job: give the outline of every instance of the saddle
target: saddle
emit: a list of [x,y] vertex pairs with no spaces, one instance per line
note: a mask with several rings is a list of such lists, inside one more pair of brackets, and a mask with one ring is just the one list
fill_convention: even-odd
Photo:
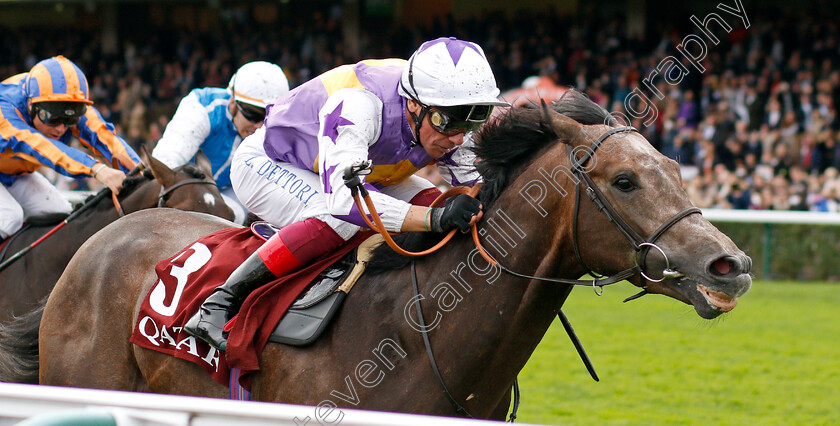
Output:
[[[269,342],[298,346],[306,346],[314,342],[324,332],[349,292],[363,273],[370,258],[372,250],[384,241],[382,236],[376,233],[319,274],[301,294],[283,316],[269,338]],[[280,229],[265,222],[256,222],[251,225],[252,231],[261,238],[266,240]]]
[[[379,244],[380,240],[370,239],[368,233],[357,234],[344,246],[334,252],[291,274],[277,279],[258,288],[247,297],[239,311],[239,317],[229,334],[227,351],[223,354],[185,332],[181,327],[220,282],[246,258],[263,244],[263,238],[269,237],[274,231],[263,232],[261,237],[250,228],[230,227],[204,236],[168,259],[161,260],[155,267],[157,279],[141,305],[130,341],[136,345],[195,363],[207,372],[217,382],[227,386],[233,369],[244,373],[259,370],[259,355],[269,341],[298,346],[311,344],[324,332],[351,288],[363,271],[369,257],[369,250]],[[355,258],[345,256],[352,251],[357,253]]]

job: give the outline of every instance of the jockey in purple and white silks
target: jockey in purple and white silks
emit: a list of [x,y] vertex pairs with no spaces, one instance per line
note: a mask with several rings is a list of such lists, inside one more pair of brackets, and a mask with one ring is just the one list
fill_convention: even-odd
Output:
[[243,139],[254,133],[264,122],[266,105],[289,91],[289,85],[283,70],[277,65],[262,61],[254,61],[241,66],[232,77],[227,89],[212,87],[195,89],[182,99],[174,115],[154,149],[152,155],[172,169],[192,161],[200,148],[211,163],[213,176],[226,203],[234,210],[236,223],[244,223],[247,212],[234,193],[230,180],[230,169],[235,151]]
[[497,98],[499,91],[483,50],[476,44],[452,38],[441,38],[423,43],[408,61],[399,59],[368,60],[335,68],[287,93],[268,108],[265,126],[242,142],[234,157],[230,176],[237,196],[249,210],[281,229],[231,274],[226,283],[216,289],[184,329],[222,351],[227,346],[223,328],[249,291],[276,277],[285,275],[343,244],[365,225],[342,178],[346,167],[364,160],[373,161],[373,173],[362,178],[386,228],[391,232],[426,231],[444,232],[455,227],[466,229],[481,209],[480,202],[465,195],[449,198],[443,208],[427,208],[439,192],[431,182],[413,174],[430,163],[436,163],[443,177],[454,185],[474,183],[479,177],[474,167],[475,156],[468,148],[470,133],[489,119],[493,106],[508,106]]

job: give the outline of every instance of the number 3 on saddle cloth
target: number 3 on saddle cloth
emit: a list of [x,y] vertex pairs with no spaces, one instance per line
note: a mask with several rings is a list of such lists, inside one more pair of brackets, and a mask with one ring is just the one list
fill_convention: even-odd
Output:
[[[259,225],[253,229],[249,228],[227,228],[203,237],[169,258],[158,263],[155,268],[158,280],[143,302],[130,340],[133,344],[196,363],[221,384],[228,386],[230,370],[236,367],[245,373],[258,370],[258,356],[269,341],[300,346],[311,343],[326,328],[326,324],[335,312],[349,289],[353,277],[339,289],[339,284],[352,274],[357,279],[366,263],[363,259],[360,263],[361,268],[353,268],[357,263],[355,249],[373,233],[359,233],[336,251],[318,259],[304,268],[266,284],[252,292],[244,301],[228,338],[227,353],[223,355],[207,344],[183,331],[182,327],[214,289],[225,281],[232,271],[257,249],[275,230]],[[374,247],[379,243],[372,239],[364,244]]]

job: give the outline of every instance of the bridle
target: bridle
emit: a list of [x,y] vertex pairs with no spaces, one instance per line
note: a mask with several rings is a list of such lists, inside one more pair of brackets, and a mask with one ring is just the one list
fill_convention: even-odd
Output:
[[[602,143],[609,137],[619,132],[638,131],[630,126],[610,128],[598,138],[581,157],[577,157],[573,148],[567,145],[571,168],[577,179],[575,183],[575,200],[573,222],[573,244],[578,263],[595,279],[587,280],[541,277],[533,276],[516,272],[502,265],[486,252],[479,240],[477,226],[472,227],[473,238],[479,252],[489,262],[509,274],[522,278],[563,284],[592,286],[599,295],[603,293],[603,286],[620,282],[639,274],[643,281],[660,282],[668,278],[678,278],[685,275],[671,268],[668,258],[663,249],[656,245],[656,241],[667,231],[682,219],[696,213],[701,214],[701,210],[694,206],[687,208],[672,216],[656,229],[648,238],[644,238],[622,218],[588,174],[585,167]],[[580,208],[580,195],[583,189],[598,209],[613,224],[632,245],[635,253],[633,266],[610,276],[603,276],[594,272],[584,261],[580,253],[577,228]],[[425,348],[436,378],[446,399],[459,415],[472,417],[467,411],[452,395],[448,389],[436,364],[419,298],[415,305]],[[369,163],[349,167],[345,172],[345,184],[350,188],[359,211],[364,211],[358,196],[358,191],[367,196],[366,192],[357,175],[371,167]],[[651,248],[658,250],[665,260],[665,268],[662,273],[663,277],[658,279],[652,278],[646,274],[646,256]],[[567,332],[590,373],[594,379],[599,380],[570,323],[561,310],[558,314]],[[374,226],[363,213],[362,217],[371,228],[381,232],[388,242],[389,238],[370,200],[366,197],[371,214],[379,226]],[[519,402],[519,392],[518,379],[512,385],[514,402],[509,421],[515,421]],[[414,297],[420,296],[415,262],[411,261],[411,275]],[[402,251],[402,254],[416,256],[438,248],[437,246],[424,252],[412,253]],[[624,301],[635,299],[647,293],[646,286],[644,290]],[[447,236],[451,239],[454,230]],[[437,245],[445,244],[445,240]]]
[[[644,238],[622,218],[588,174],[585,167],[596,151],[607,138],[618,132],[638,131],[634,127],[624,126],[609,129],[598,138],[581,157],[576,157],[574,149],[567,145],[568,152],[572,171],[577,178],[575,185],[575,200],[573,222],[573,243],[575,254],[579,263],[595,279],[585,280],[539,277],[518,273],[504,266],[490,256],[483,248],[478,238],[477,226],[472,228],[473,238],[479,251],[488,261],[507,273],[518,277],[564,284],[592,286],[597,294],[602,294],[604,285],[614,284],[639,274],[644,281],[659,282],[667,278],[680,278],[683,274],[671,268],[665,251],[655,244],[662,235],[682,219],[690,215],[702,212],[696,207],[689,207],[672,216],[656,229],[648,238]],[[599,210],[613,224],[632,245],[635,251],[634,266],[607,277],[594,273],[583,260],[579,247],[577,227],[580,208],[580,195],[583,189]],[[421,327],[424,345],[434,373],[446,399],[459,415],[472,417],[467,411],[452,395],[445,384],[436,364],[419,300],[415,304]],[[654,279],[645,274],[647,252],[652,248],[658,250],[666,261],[662,279]],[[593,379],[598,380],[593,366],[564,313],[560,309],[558,315],[581,358]],[[513,422],[516,418],[520,395],[518,380],[513,380],[513,396],[514,404],[508,421]],[[419,295],[415,262],[411,261],[411,274],[414,296]],[[632,300],[647,293],[646,287],[639,293],[625,300]]]
[[[694,206],[684,209],[667,220],[648,237],[644,238],[631,226],[623,218],[612,206],[610,202],[588,174],[585,166],[606,139],[616,133],[623,132],[638,131],[631,126],[613,127],[599,136],[581,157],[577,157],[574,149],[567,145],[572,172],[577,179],[575,183],[575,200],[573,222],[573,246],[578,263],[595,279],[585,280],[539,277],[523,274],[510,270],[496,261],[491,261],[503,271],[518,277],[563,284],[592,286],[597,294],[601,294],[603,286],[620,282],[638,274],[645,280],[651,282],[660,282],[667,278],[678,278],[685,275],[671,268],[669,260],[663,249],[656,245],[656,241],[667,231],[682,219],[696,213],[701,215],[701,210]],[[588,197],[598,209],[621,233],[631,244],[635,252],[634,259],[634,266],[609,276],[603,276],[592,271],[583,260],[579,247],[577,226],[580,207],[581,182]],[[651,248],[658,250],[665,260],[665,268],[662,273],[663,277],[656,279],[646,274],[646,258]],[[632,298],[639,297],[647,292],[644,290]]]
[[202,179],[195,178],[191,178],[176,183],[168,187],[168,188],[162,185],[161,190],[158,197],[158,203],[157,207],[165,207],[166,201],[167,196],[172,194],[175,190],[183,186],[195,184],[205,184],[214,186],[218,187],[217,186],[216,182]]
[[[4,261],[0,263],[0,271],[5,269],[47,238],[76,218],[82,213],[97,205],[104,198],[110,195],[114,201],[116,209],[122,218],[125,214],[115,194],[112,193],[109,188],[105,187],[100,190],[95,196],[85,201],[83,205],[75,210],[59,224],[47,233],[25,248],[19,251]],[[193,184],[205,184],[217,186],[216,181],[209,181],[195,178],[191,178],[179,182],[167,188],[162,185],[158,200],[157,207],[165,207],[166,201],[166,197],[175,190],[183,186]],[[126,176],[133,176],[140,172],[145,168],[142,164],[134,167]],[[0,260],[2,260],[10,245],[6,243],[0,252]],[[21,234],[22,229],[6,241],[7,243]]]
[[[601,135],[580,158],[576,157],[573,150],[568,147],[572,171],[578,179],[576,183],[576,196],[573,223],[573,246],[577,259],[590,275],[598,277],[585,263],[580,253],[577,226],[579,213],[581,181],[585,184],[585,190],[587,195],[606,218],[617,227],[621,234],[633,245],[635,265],[627,270],[639,273],[643,279],[652,282],[660,282],[667,278],[677,278],[684,275],[671,268],[666,253],[655,243],[662,235],[682,219],[695,213],[702,214],[700,209],[693,206],[685,209],[672,216],[661,225],[648,237],[644,238],[630,226],[614,208],[585,170],[586,164],[604,141],[615,133],[632,131],[639,132],[634,127],[624,126],[610,129]],[[665,258],[665,268],[663,272],[663,278],[655,279],[646,274],[646,257],[651,248],[655,248]]]

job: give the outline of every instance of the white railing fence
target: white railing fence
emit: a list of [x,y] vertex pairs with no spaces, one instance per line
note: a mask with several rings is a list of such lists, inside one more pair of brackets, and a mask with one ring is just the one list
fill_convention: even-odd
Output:
[[814,225],[840,225],[840,213],[832,213],[801,211],[746,210],[745,210],[703,209],[703,214],[710,222],[729,222],[744,223],[767,224],[791,224]]
[[176,426],[195,426],[228,425],[317,426],[323,425],[338,426],[483,426],[499,425],[499,422],[394,413],[283,404],[237,401],[181,396],[15,384],[0,383],[0,425],[13,425],[24,421],[27,426],[67,424],[113,424],[119,426],[157,425]]

